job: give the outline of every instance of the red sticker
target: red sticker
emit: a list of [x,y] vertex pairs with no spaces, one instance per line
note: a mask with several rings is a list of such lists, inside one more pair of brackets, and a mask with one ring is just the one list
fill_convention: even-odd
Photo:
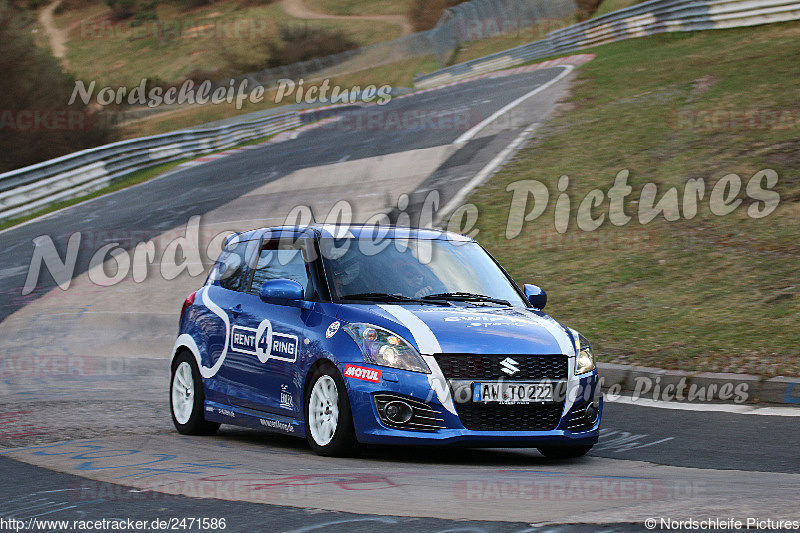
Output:
[[344,375],[351,378],[358,379],[375,383],[379,383],[381,378],[381,370],[379,370],[348,364],[345,369]]

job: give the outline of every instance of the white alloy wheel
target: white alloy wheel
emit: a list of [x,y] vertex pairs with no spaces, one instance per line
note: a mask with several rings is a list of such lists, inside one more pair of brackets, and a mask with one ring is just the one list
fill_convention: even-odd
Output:
[[336,433],[339,421],[339,397],[336,383],[332,377],[327,375],[322,375],[315,383],[311,392],[308,406],[309,428],[313,439],[318,446],[325,446],[330,443]]
[[195,386],[191,367],[189,363],[184,361],[179,364],[174,373],[171,393],[172,395],[172,407],[174,416],[177,422],[181,424],[187,424],[192,415],[195,399]]

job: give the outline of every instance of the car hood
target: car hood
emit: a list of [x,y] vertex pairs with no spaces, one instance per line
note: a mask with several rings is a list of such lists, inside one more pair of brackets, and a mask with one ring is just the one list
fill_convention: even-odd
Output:
[[533,309],[472,306],[460,306],[447,307],[430,305],[366,304],[362,305],[343,305],[339,308],[338,319],[353,323],[368,323],[388,329],[400,335],[413,344],[423,354],[446,353],[524,354],[555,354],[576,355],[571,331],[543,312]]

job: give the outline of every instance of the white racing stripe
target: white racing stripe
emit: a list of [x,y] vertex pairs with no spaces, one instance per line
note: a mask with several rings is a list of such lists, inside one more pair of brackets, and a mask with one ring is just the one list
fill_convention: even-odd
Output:
[[231,328],[227,313],[215,303],[207,295],[208,285],[199,291],[201,297],[201,301],[216,315],[225,323],[225,342],[223,350],[213,367],[209,368],[204,366],[200,366],[200,372],[203,378],[207,379],[215,376],[224,362],[227,354],[230,341],[230,334]]
[[539,316],[527,308],[517,308],[529,317],[533,321],[547,330],[558,344],[561,354],[569,356],[576,355],[576,350],[574,345],[570,340],[566,332],[555,320],[548,316],[547,318]]
[[378,306],[397,318],[404,325],[409,328],[419,348],[421,354],[426,355],[441,353],[441,347],[433,331],[418,316],[399,305],[391,305],[379,304]]
[[429,383],[443,406],[450,412],[455,415],[457,414],[454,405],[449,385],[433,355],[443,351],[435,335],[428,325],[413,313],[398,305],[391,305],[379,304],[378,307],[391,314],[410,330],[423,358],[432,372],[428,376]]
[[562,413],[568,413],[574,404],[578,397],[580,377],[574,374],[574,361],[573,356],[577,356],[577,350],[564,328],[554,319],[548,315],[540,316],[527,308],[516,308],[521,311],[537,324],[544,328],[554,339],[557,343],[561,354],[569,356],[568,363],[569,367],[568,372],[568,379],[567,392],[564,407]]

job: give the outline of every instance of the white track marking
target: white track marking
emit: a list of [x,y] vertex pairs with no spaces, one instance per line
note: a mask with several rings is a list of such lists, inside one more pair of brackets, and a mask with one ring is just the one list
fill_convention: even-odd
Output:
[[[537,123],[531,125],[522,132],[503,150],[482,169],[441,209],[437,217],[436,226],[440,225],[442,220],[462,205],[468,195],[477,187],[489,179],[519,148],[535,131],[541,125]],[[561,65],[556,68],[563,68],[563,72],[548,82],[529,92],[498,110],[486,119],[457,138],[452,144],[458,146],[462,146],[482,130],[501,116],[519,105],[527,99],[547,89],[571,73],[576,68],[572,65]]]
[[483,129],[504,114],[516,107],[529,98],[545,90],[565,77],[576,68],[572,65],[561,65],[555,68],[563,68],[563,72],[548,82],[529,92],[508,104],[494,113],[486,119],[463,134],[454,141],[453,144],[463,144],[469,141]]
[[621,404],[664,409],[706,412],[724,412],[736,414],[770,416],[777,416],[800,417],[800,408],[786,407],[757,407],[749,405],[698,403],[687,403],[662,401],[642,398],[635,400],[629,397],[620,397],[610,401],[606,396],[605,401]]
[[437,220],[437,225],[456,209],[462,205],[468,195],[478,186],[484,182],[509,159],[529,137],[533,134],[540,124],[536,123],[528,127],[519,135],[503,150],[472,178],[441,210]]
[[571,357],[577,354],[574,343],[570,339],[564,328],[554,319],[548,315],[544,317],[537,315],[530,309],[521,307],[516,309],[526,315],[528,319],[547,330],[547,331],[554,339],[559,346],[560,353],[566,356]]

